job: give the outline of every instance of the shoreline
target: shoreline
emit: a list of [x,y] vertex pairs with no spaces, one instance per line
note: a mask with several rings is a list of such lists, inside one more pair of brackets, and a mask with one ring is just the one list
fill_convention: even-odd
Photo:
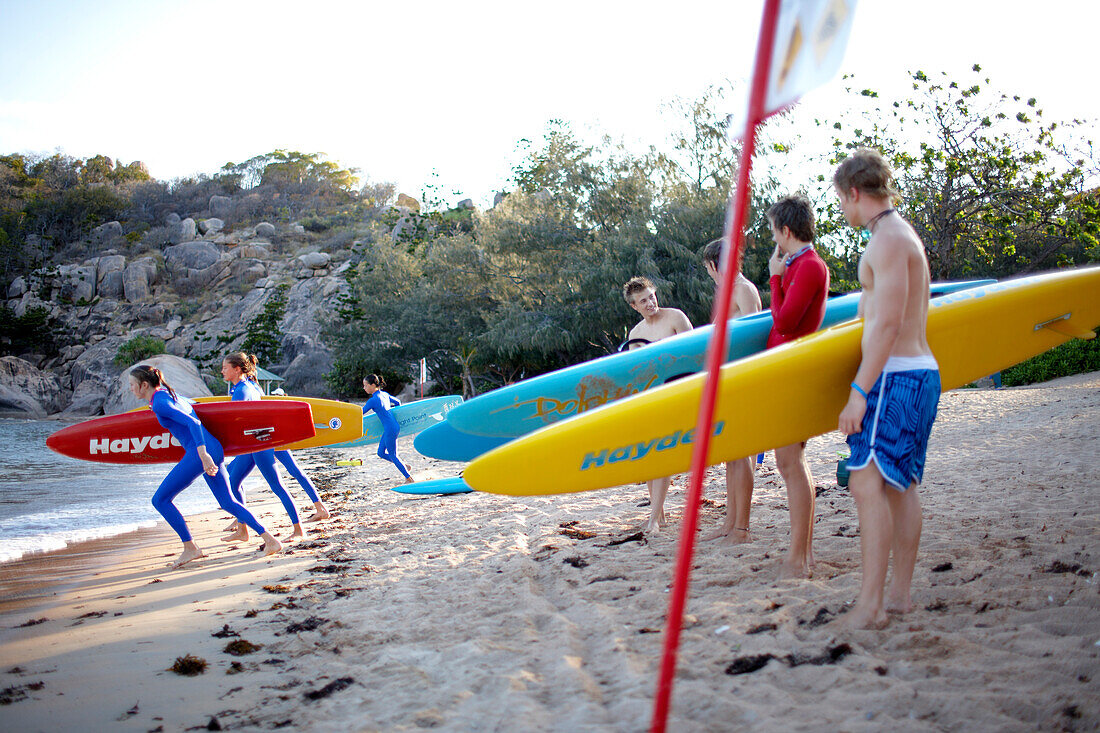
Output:
[[[307,468],[336,517],[316,526],[287,554],[267,558],[217,542],[225,515],[188,522],[208,558],[169,573],[162,568],[178,551],[178,540],[111,549],[101,571],[50,598],[50,611],[0,611],[0,686],[11,699],[4,720],[20,730],[96,729],[175,730],[217,724],[233,729],[362,730],[553,730],[630,731],[648,728],[685,493],[684,476],[676,478],[666,506],[670,528],[644,538],[636,533],[648,515],[644,484],[540,498],[474,494],[416,497],[391,492],[400,476],[364,449],[362,468]],[[806,450],[817,488],[814,578],[776,582],[774,576],[787,543],[786,497],[770,454],[756,476],[750,545],[698,542],[680,649],[669,729],[703,731],[735,727],[761,732],[812,726],[832,730],[1085,730],[1100,727],[1100,419],[1100,372],[1007,390],[957,390],[943,395],[921,494],[925,524],[913,587],[916,609],[881,631],[841,632],[827,624],[848,609],[859,588],[859,539],[854,504],[833,474],[843,441],[836,433],[812,439]],[[700,531],[708,533],[725,516],[723,470],[711,467],[705,481]],[[402,437],[398,447],[419,479],[456,474],[461,465],[424,459]],[[184,678],[166,670],[185,653],[208,661],[206,673]],[[257,504],[264,522],[284,530],[286,516],[273,498]],[[234,657],[225,647],[240,638],[262,648]],[[21,628],[34,615],[50,620]]]

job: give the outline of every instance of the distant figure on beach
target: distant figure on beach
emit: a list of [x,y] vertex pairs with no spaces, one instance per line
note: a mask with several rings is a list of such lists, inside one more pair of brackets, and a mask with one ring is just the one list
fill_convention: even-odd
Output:
[[185,450],[184,458],[172,469],[154,494],[152,503],[180,538],[184,546],[182,554],[170,566],[175,568],[205,556],[194,542],[182,515],[173,503],[173,499],[191,484],[199,475],[203,476],[220,506],[235,517],[240,524],[252,528],[264,541],[263,551],[269,555],[280,551],[283,547],[231,493],[227,473],[224,468],[224,455],[221,443],[203,427],[190,403],[179,398],[156,367],[140,364],[130,372],[130,389],[141,400],[148,402],[158,422],[172,434]]
[[[848,224],[866,229],[871,235],[857,270],[862,289],[859,311],[864,320],[861,345],[862,357],[845,406],[839,416],[838,426],[851,448],[849,488],[857,505],[863,573],[860,594],[853,607],[841,620],[852,628],[882,628],[888,621],[887,613],[902,614],[912,610],[911,585],[922,528],[921,508],[917,488],[922,479],[928,440],[937,411],[941,386],[938,365],[926,340],[930,274],[924,248],[914,229],[893,207],[898,198],[890,166],[877,150],[859,149],[839,165],[832,181]],[[892,552],[893,572],[888,591],[884,586]]]
[[[294,502],[283,485],[275,467],[275,456],[273,448],[237,456],[229,463],[228,470],[230,488],[236,500],[243,505],[245,501],[242,482],[254,468],[258,468],[271,489],[280,500],[292,522],[293,528],[290,538],[295,539],[304,536]],[[221,374],[230,386],[231,401],[259,401],[264,396],[256,381],[257,365],[256,355],[234,352],[225,357],[222,363]],[[248,527],[237,522],[227,527],[233,533],[221,540],[227,542],[242,542],[248,540]]]
[[[726,479],[727,507],[726,518],[722,526],[702,538],[706,540],[719,539],[732,545],[752,541],[749,525],[754,478],[754,458],[749,456],[726,463]],[[755,285],[738,269],[730,300],[729,318],[731,319],[759,312],[762,306],[759,293]],[[706,271],[719,289],[722,282],[722,274],[719,268],[723,244],[723,239],[715,239],[703,248],[702,257]],[[737,262],[731,266],[737,267]]]
[[[654,286],[651,281],[644,277],[634,277],[623,286],[623,295],[628,305],[642,316],[642,321],[632,328],[629,333],[627,342],[632,348],[654,342],[673,335],[691,330],[692,326],[686,315],[678,309],[659,306]],[[663,508],[666,495],[671,482],[671,476],[647,481],[651,507],[650,518],[642,531],[649,532],[656,531],[666,523]]]
[[393,463],[405,478],[405,484],[414,482],[405,465],[397,455],[396,441],[400,431],[400,427],[390,411],[394,407],[398,406],[402,403],[384,390],[385,382],[383,378],[376,374],[370,374],[363,378],[363,388],[369,397],[363,408],[364,415],[373,410],[382,423],[383,433],[377,452],[378,456]]
[[[798,194],[777,200],[766,212],[776,249],[769,260],[772,326],[766,345],[769,349],[815,332],[823,322],[830,278],[827,266],[814,249],[815,219],[811,203],[805,195]],[[791,545],[780,571],[779,578],[802,578],[810,576],[814,563],[812,547],[815,496],[812,476],[804,455],[805,441],[775,449],[777,468],[786,485],[791,527]]]

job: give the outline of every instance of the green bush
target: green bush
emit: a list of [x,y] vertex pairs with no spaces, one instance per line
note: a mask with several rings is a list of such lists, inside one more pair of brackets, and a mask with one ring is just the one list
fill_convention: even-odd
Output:
[[29,352],[51,355],[57,352],[57,325],[48,308],[41,306],[28,307],[23,316],[16,316],[13,310],[5,306],[0,306],[0,354],[16,355]]
[[1096,371],[1100,371],[1100,337],[1089,340],[1074,339],[1042,354],[1002,371],[1002,385],[1007,386],[1017,386],[1041,382],[1065,376]]
[[132,338],[120,347],[114,359],[115,364],[122,367],[127,367],[153,356],[164,353],[165,349],[165,344],[163,340],[143,335]]

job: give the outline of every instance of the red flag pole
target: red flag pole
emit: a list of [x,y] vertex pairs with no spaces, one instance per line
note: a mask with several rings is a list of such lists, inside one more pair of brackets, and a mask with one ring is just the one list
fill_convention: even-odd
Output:
[[713,309],[713,330],[706,356],[706,379],[697,418],[688,492],[667,616],[664,646],[651,729],[654,733],[665,732],[676,665],[676,658],[690,575],[703,479],[706,467],[719,382],[719,372],[727,350],[727,323],[734,280],[740,268],[750,191],[750,175],[758,125],[768,115],[765,108],[768,77],[780,0],[766,0],[759,35],[736,187],[726,214],[724,237],[727,243],[723,278]]

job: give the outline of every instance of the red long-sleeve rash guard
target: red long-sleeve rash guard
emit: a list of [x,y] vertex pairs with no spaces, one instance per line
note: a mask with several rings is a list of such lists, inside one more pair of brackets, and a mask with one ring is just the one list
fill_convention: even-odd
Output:
[[820,327],[823,320],[830,279],[828,269],[821,257],[813,250],[808,250],[787,267],[783,275],[770,277],[772,325],[766,348],[771,348],[814,332]]

